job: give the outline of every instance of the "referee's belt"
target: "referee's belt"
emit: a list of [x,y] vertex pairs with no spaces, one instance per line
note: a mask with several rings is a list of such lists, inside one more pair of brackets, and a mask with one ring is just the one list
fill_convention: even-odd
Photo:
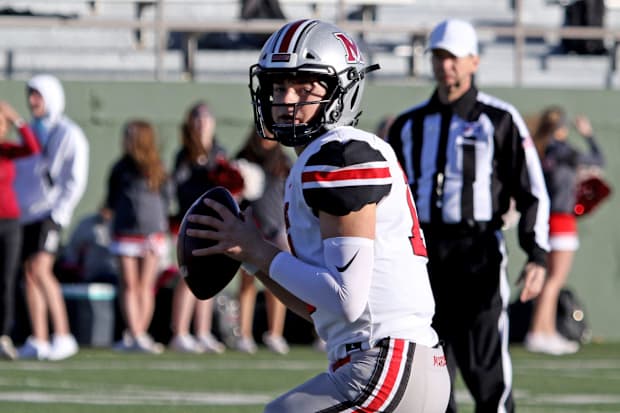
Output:
[[478,221],[469,220],[456,223],[420,223],[423,230],[429,235],[426,236],[447,235],[464,235],[462,236],[477,234],[481,234],[495,231],[501,228],[501,224],[498,224],[493,221]]

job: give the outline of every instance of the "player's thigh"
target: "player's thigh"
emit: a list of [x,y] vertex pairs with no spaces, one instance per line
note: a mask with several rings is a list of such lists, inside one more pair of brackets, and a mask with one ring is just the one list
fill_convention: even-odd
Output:
[[330,377],[328,373],[322,373],[280,396],[268,404],[265,408],[264,413],[283,413],[287,412],[302,413],[313,413],[333,406],[337,406],[345,400],[343,396],[337,391],[335,383]]
[[447,368],[444,353],[440,346],[432,348],[420,345],[416,345],[408,384],[402,400],[394,412],[421,413],[444,413],[448,404],[450,393],[450,379]]

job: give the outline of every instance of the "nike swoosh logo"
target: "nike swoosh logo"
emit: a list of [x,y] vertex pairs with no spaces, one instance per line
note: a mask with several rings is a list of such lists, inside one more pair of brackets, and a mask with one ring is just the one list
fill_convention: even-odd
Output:
[[352,263],[356,257],[359,252],[359,249],[355,254],[349,261],[348,263],[341,267],[336,266],[336,269],[341,273],[346,271]]

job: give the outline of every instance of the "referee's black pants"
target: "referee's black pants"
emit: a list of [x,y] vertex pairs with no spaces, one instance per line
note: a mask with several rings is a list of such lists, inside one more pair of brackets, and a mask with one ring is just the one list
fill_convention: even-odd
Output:
[[431,227],[424,230],[429,257],[429,273],[436,304],[436,310],[433,325],[444,344],[453,389],[447,411],[456,412],[457,408],[454,396],[454,385],[457,368],[475,401],[475,412],[514,412],[514,403],[512,393],[512,368],[508,350],[508,318],[506,312],[509,296],[506,268],[506,258],[505,245],[500,232],[489,230],[476,233],[464,233],[460,231],[434,231]]

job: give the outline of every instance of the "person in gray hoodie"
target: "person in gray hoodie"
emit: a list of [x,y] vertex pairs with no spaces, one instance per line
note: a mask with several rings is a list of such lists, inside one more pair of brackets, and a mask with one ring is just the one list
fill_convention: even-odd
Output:
[[[56,77],[46,74],[33,76],[27,83],[27,100],[32,117],[31,126],[41,143],[42,153],[17,161],[15,186],[22,215],[20,219],[23,227],[22,259],[24,264],[25,296],[32,332],[18,352],[20,358],[60,360],[70,357],[78,352],[78,345],[70,330],[66,307],[59,282],[53,273],[53,265],[59,248],[61,231],[69,225],[75,208],[84,193],[88,177],[89,157],[89,146],[81,128],[64,115],[65,97],[62,85]],[[48,313],[53,327],[53,336],[48,329]]]

